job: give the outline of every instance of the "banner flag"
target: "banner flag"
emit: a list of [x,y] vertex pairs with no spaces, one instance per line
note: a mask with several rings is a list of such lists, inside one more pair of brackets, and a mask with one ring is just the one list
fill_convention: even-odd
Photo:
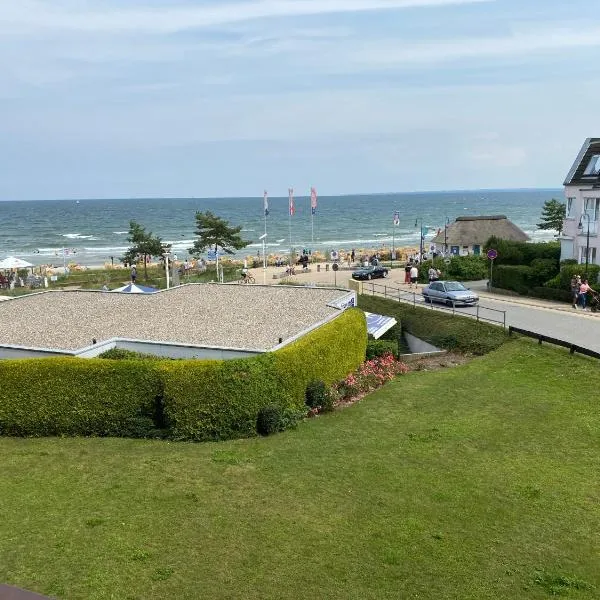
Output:
[[289,214],[290,216],[294,216],[295,212],[295,208],[294,199],[293,192],[294,194],[293,188],[289,188],[288,190],[289,202]]
[[399,226],[400,222],[400,218],[399,213],[398,211],[395,211],[393,217],[393,222],[394,226]]
[[310,194],[311,192],[311,211],[312,215],[316,215],[317,203],[317,193],[315,188],[311,186]]
[[264,215],[265,217],[269,215],[268,195],[266,189],[264,192]]

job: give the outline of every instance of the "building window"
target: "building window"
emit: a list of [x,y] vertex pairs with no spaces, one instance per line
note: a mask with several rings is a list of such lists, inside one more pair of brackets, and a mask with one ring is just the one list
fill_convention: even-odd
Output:
[[[594,247],[588,247],[588,264],[595,264],[596,262],[597,249]],[[586,247],[584,246],[579,248],[579,263],[583,265],[586,261]]]
[[584,211],[589,217],[590,221],[598,221],[600,213],[600,198],[584,198]]
[[597,155],[593,155],[589,162],[587,167],[584,172],[584,176],[600,175],[600,154]]
[[577,200],[573,197],[569,197],[567,198],[566,207],[566,218],[573,218],[575,213],[575,200]]

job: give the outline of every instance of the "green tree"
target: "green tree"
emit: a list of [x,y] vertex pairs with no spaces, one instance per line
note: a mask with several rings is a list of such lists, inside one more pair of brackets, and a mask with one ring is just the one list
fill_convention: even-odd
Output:
[[537,224],[537,228],[545,230],[554,229],[561,233],[563,228],[563,222],[566,215],[566,208],[565,204],[556,199],[546,200],[542,209],[542,214],[541,216],[542,222]]
[[130,222],[127,240],[131,245],[121,259],[122,263],[133,264],[143,259],[144,269],[144,279],[148,280],[147,269],[147,257],[160,257],[164,252],[169,250],[170,246],[163,243],[160,237],[152,235],[152,232],[147,232],[144,227],[132,220]]
[[195,257],[200,256],[208,248],[217,251],[219,247],[227,254],[232,254],[237,250],[247,247],[250,242],[243,239],[240,235],[242,228],[241,226],[235,227],[230,226],[228,221],[217,216],[209,211],[203,212],[198,211],[195,216],[196,222],[196,234],[199,238],[194,241],[193,247],[189,248],[190,254]]

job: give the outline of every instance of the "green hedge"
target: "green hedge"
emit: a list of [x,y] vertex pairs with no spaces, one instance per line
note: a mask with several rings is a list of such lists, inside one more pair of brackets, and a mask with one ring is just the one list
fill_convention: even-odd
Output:
[[[501,327],[476,321],[470,318],[424,308],[418,307],[375,296],[360,295],[358,304],[360,308],[367,311],[395,317],[401,325],[402,329],[438,347],[451,350],[455,349],[459,351],[480,355],[496,349],[508,339],[507,332]],[[400,330],[398,325],[386,333],[382,338],[393,340],[397,338]]]
[[446,264],[443,258],[439,257],[432,260],[424,261],[419,268],[419,281],[424,282],[428,282],[428,270],[432,265],[442,273],[441,278],[444,279],[464,281],[471,281],[485,279],[489,277],[489,260],[484,256],[469,255],[467,256],[454,256],[450,258],[450,263]]
[[[349,309],[337,318],[278,351],[251,358],[223,361],[175,360],[119,360],[56,358],[0,361],[0,377],[7,383],[0,393],[0,434],[31,436],[60,435],[89,435],[143,437],[159,435],[175,439],[216,440],[254,435],[258,410],[269,404],[276,404],[282,408],[297,409],[304,406],[306,385],[315,378],[331,383],[343,378],[364,360],[367,338],[365,317],[359,309]],[[112,356],[122,358],[123,354],[118,352]]]
[[531,288],[537,285],[532,267],[521,265],[499,265],[493,269],[493,275],[492,284],[494,288],[497,288],[514,291],[520,294],[526,295]]
[[519,242],[506,240],[494,237],[492,237],[484,244],[484,252],[492,248],[498,251],[498,256],[495,260],[495,264],[500,265],[530,265],[535,259],[548,259],[556,263],[556,271],[558,271],[558,266],[560,258],[560,242],[555,241],[531,243],[532,242]]
[[349,309],[333,321],[324,325],[297,341],[275,352],[253,358],[225,361],[175,361],[160,364],[159,368],[164,384],[164,412],[172,437],[179,439],[214,440],[248,436],[254,433],[258,411],[267,404],[276,404],[284,408],[297,408],[304,405],[306,385],[315,378],[331,383],[343,378],[364,360],[367,338],[365,317],[359,309]]
[[162,420],[160,403],[156,400],[161,396],[161,382],[150,363],[139,361],[110,361],[95,359],[56,358],[8,360],[0,360],[0,378],[4,383],[0,392],[0,433],[7,435],[36,436],[57,435],[144,436],[152,434],[156,424],[160,425]]

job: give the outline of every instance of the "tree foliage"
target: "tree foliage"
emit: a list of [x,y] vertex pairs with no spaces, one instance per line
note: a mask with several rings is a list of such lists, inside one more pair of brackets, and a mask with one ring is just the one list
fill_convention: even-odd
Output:
[[160,257],[166,251],[170,249],[170,246],[163,243],[160,237],[152,235],[152,232],[147,232],[144,227],[132,220],[130,222],[127,240],[131,245],[120,260],[124,263],[133,264],[143,259],[144,269],[144,276],[147,281],[147,257]]
[[196,234],[198,237],[194,242],[194,246],[188,249],[191,255],[197,257],[203,253],[208,247],[217,251],[220,247],[226,254],[232,254],[237,250],[247,247],[250,242],[243,239],[240,235],[242,228],[241,226],[233,227],[229,225],[229,222],[215,215],[211,211],[202,212],[198,211],[195,216],[196,222]]
[[563,228],[563,222],[566,215],[566,205],[558,200],[556,199],[546,200],[542,209],[541,222],[536,225],[540,229],[547,230],[554,229],[561,233]]

